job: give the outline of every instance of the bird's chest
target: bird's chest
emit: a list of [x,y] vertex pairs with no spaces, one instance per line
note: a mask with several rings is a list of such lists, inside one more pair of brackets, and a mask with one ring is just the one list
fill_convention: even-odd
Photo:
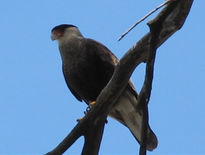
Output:
[[77,53],[69,55],[68,56],[64,58],[63,63],[65,71],[68,72],[69,76],[87,76],[92,73],[95,69],[97,64],[95,64],[95,60],[94,62],[91,57],[90,57],[85,53]]
[[90,55],[78,54],[80,55],[72,57],[69,63],[64,64],[63,69],[64,67],[64,71],[65,79],[66,77],[68,83],[75,91],[79,93],[81,97],[85,99],[90,101],[95,99],[98,95],[107,81],[103,74],[103,69],[101,68],[99,68],[99,63],[95,58]]
[[85,85],[87,83],[91,84],[90,85],[94,82],[92,81],[95,80],[100,76],[98,70],[98,65],[91,57],[83,55],[84,54],[78,54],[80,55],[73,56],[68,63],[63,64],[64,66],[64,70],[68,79],[75,84],[79,84],[78,85],[82,83]]

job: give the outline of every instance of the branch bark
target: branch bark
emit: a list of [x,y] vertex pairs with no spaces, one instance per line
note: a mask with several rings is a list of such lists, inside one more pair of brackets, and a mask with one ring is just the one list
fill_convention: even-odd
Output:
[[[89,131],[86,129],[88,124],[91,124],[90,128],[91,127],[98,129],[96,133],[97,138],[89,140],[87,139],[90,143],[85,144],[82,154],[85,155],[97,155],[98,153],[102,136],[106,117],[112,107],[126,86],[129,79],[132,73],[137,66],[138,65],[143,62],[146,62],[149,54],[150,42],[151,37],[151,33],[148,33],[129,50],[123,57],[119,62],[112,77],[110,81],[107,85],[102,91],[98,97],[96,101],[97,102],[86,115],[74,128],[66,138],[52,151],[47,153],[46,155],[60,155],[64,153],[79,137],[83,135],[88,138],[89,137]],[[184,23],[187,16],[190,10],[193,0],[176,0],[176,1],[169,3],[158,15],[155,19],[150,22],[159,21],[161,26],[161,30],[158,36],[159,36],[155,44],[157,48],[163,43],[175,32],[181,28]],[[94,142],[98,144],[94,146],[96,149],[92,148],[91,152],[87,153],[85,150],[90,148]],[[161,16],[163,16],[163,20],[161,20]],[[93,135],[90,136],[93,137]]]
[[87,133],[84,134],[85,142],[84,141],[84,146],[82,151],[82,155],[97,155],[99,151],[100,145],[101,140],[102,138],[105,122],[105,118],[104,118],[100,121],[98,121],[95,123],[92,122],[91,124],[89,121],[89,125],[87,129],[86,128]]
[[[140,149],[139,154],[142,155],[146,155],[147,136],[147,128],[149,124],[148,105],[150,99],[152,87],[152,83],[154,74],[154,65],[156,56],[157,48],[157,44],[159,37],[160,32],[162,29],[162,22],[166,16],[160,16],[162,17],[158,20],[153,22],[148,23],[149,28],[150,26],[150,31],[151,35],[150,42],[149,53],[146,66],[146,71],[144,83],[142,88],[140,92],[138,102],[139,102],[141,106],[143,111],[142,115],[143,119],[142,126],[142,134],[141,132],[142,138],[142,142],[140,146]],[[171,9],[170,11],[172,11]]]

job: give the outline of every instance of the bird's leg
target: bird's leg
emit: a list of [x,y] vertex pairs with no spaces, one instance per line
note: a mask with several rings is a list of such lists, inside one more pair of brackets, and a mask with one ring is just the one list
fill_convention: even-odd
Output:
[[91,109],[94,104],[96,104],[96,101],[90,101],[88,107],[87,106],[85,114]]
[[79,122],[84,118],[79,118],[75,121]]
[[91,101],[90,103],[89,101],[89,105],[90,109],[95,103],[96,105],[96,101]]
[[[86,115],[90,109],[94,106],[95,103],[96,105],[96,101],[90,101],[88,107],[87,106],[86,111],[84,111],[85,116]],[[76,120],[78,121],[78,122],[82,120],[84,118],[80,118]],[[108,122],[106,118],[105,122],[107,125]]]
[[[96,101],[90,101],[88,107],[87,106],[86,111],[84,111],[85,116],[87,113],[91,108],[95,103],[96,105]],[[76,122],[78,122],[84,118],[80,118],[76,120],[78,121]]]
[[[89,105],[86,109],[86,111],[84,111],[85,116],[86,115],[90,108]],[[78,117],[77,122],[81,121],[84,117],[80,118],[79,119]]]
[[[89,107],[88,105],[89,111],[91,107],[92,109],[92,105],[93,107],[96,103],[96,101],[93,101],[89,102]],[[107,125],[108,122],[106,118],[105,122]]]

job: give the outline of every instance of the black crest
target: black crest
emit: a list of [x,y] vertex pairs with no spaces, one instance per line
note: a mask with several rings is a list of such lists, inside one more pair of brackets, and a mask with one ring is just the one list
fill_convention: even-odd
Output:
[[66,28],[70,27],[74,27],[78,28],[76,26],[69,24],[62,24],[60,25],[59,25],[53,28],[52,31],[53,33],[54,30],[58,30],[59,31],[64,32]]

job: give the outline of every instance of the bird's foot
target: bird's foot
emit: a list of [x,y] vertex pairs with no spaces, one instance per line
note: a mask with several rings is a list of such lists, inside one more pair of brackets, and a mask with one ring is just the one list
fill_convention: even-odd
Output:
[[[87,108],[86,107],[86,111],[84,111],[85,116],[86,115],[90,109],[91,109],[94,104],[96,104],[96,101],[93,101],[89,102],[89,104]],[[83,118],[79,118],[78,120],[77,118],[77,122],[81,121]]]
[[97,103],[95,102],[97,101],[91,101],[90,103],[89,101],[89,106],[90,108]]
[[[84,115],[86,115],[90,109],[89,105],[86,109],[86,111],[84,111]],[[81,121],[84,117],[80,118],[79,119],[78,117],[77,122]]]
[[79,118],[75,121],[79,122],[84,118]]
[[87,114],[88,111],[92,108],[95,103],[96,105],[96,101],[90,101],[88,107],[87,107],[85,112],[83,113]]

